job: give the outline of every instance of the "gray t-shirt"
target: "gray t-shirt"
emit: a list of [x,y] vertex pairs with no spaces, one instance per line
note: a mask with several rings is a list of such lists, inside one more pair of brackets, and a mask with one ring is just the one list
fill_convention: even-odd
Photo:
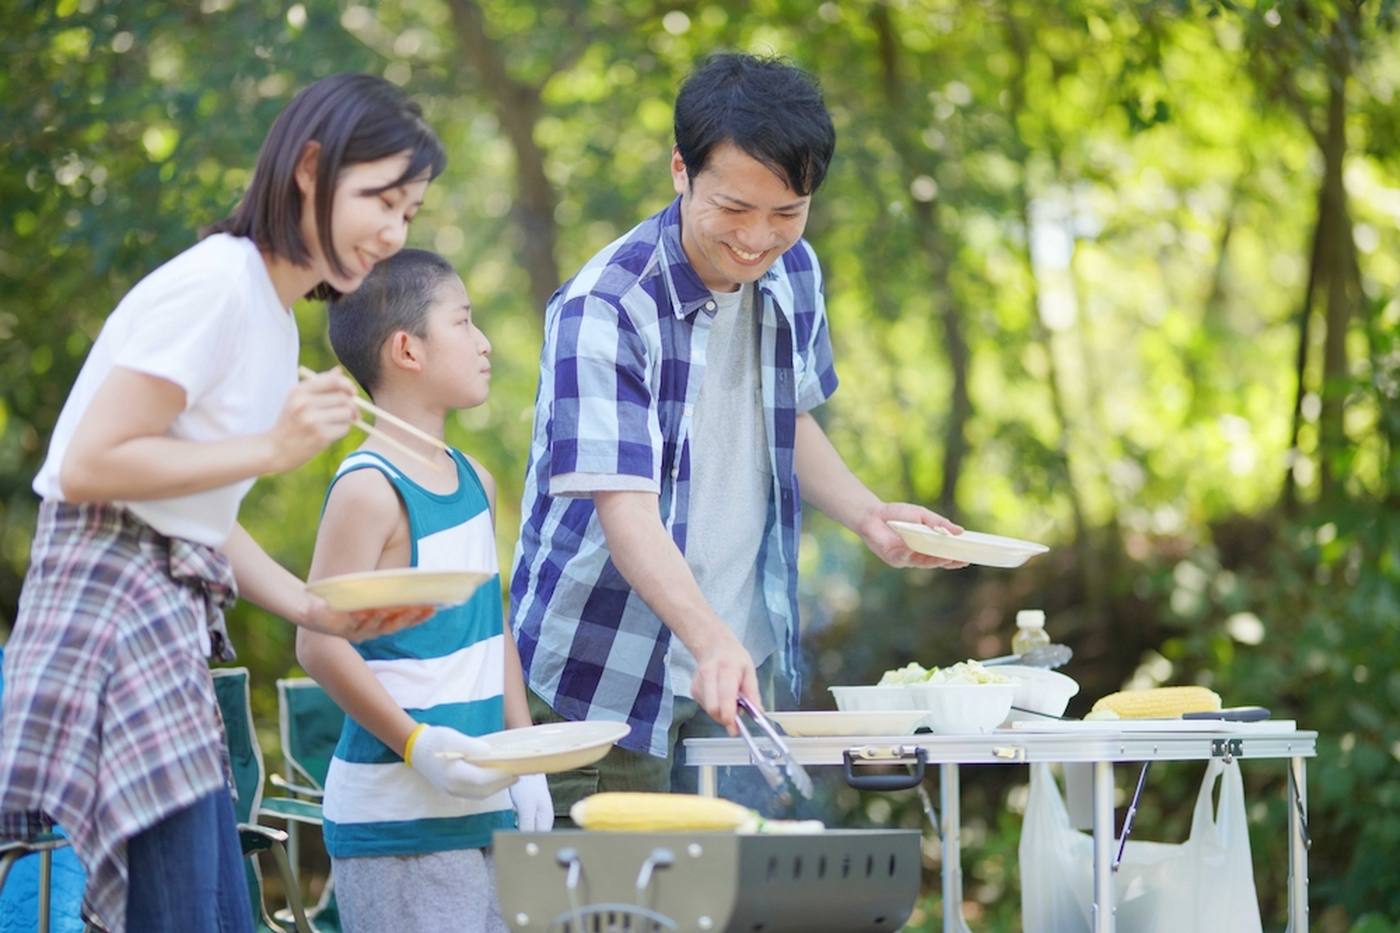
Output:
[[[758,552],[763,539],[772,479],[760,383],[759,327],[754,286],[748,283],[735,292],[714,294],[716,306],[706,344],[705,370],[692,417],[690,441],[692,455],[685,557],[707,601],[748,649],[757,667],[778,648],[758,576]],[[689,697],[696,664],[693,654],[677,639],[672,640],[669,670],[675,695]]]

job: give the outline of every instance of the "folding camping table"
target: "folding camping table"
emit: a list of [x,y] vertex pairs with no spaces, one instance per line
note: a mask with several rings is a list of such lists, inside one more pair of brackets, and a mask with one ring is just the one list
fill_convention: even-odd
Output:
[[[786,740],[795,759],[804,766],[846,766],[848,776],[872,765],[911,764],[921,775],[924,763],[939,767],[942,852],[943,930],[959,933],[969,931],[962,913],[962,877],[960,863],[960,766],[1044,763],[1091,763],[1094,901],[1092,933],[1111,933],[1115,929],[1112,862],[1115,839],[1112,768],[1115,763],[1225,759],[1286,759],[1288,769],[1289,827],[1288,932],[1301,933],[1308,926],[1306,758],[1315,757],[1317,732],[1297,730],[1292,721],[1185,723],[1109,722],[1047,722],[981,735],[917,735],[856,737],[790,737]],[[690,739],[684,743],[686,765],[698,766],[700,794],[715,796],[717,788],[716,767],[752,764],[747,746],[738,738]]]

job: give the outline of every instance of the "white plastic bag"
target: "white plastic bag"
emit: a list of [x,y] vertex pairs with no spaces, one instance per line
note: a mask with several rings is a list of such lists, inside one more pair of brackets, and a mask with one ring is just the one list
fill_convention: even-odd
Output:
[[[1190,837],[1181,845],[1129,840],[1119,871],[1113,875],[1117,930],[1121,933],[1198,933],[1259,933],[1261,924],[1252,868],[1242,782],[1238,763],[1210,760],[1195,806]],[[1093,836],[1074,830],[1049,765],[1037,764],[1031,767],[1031,783],[1020,843],[1023,927],[1026,933],[1083,933],[1090,930],[1093,904]],[[1212,814],[1212,796],[1217,778],[1222,779],[1218,806]]]

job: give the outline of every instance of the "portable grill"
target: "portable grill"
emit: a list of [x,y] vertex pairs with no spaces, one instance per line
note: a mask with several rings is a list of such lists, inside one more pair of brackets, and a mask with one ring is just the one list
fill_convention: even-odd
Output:
[[498,891],[504,917],[511,930],[551,933],[660,933],[664,931],[741,931],[745,933],[890,931],[900,929],[911,914],[920,887],[920,833],[906,830],[828,830],[812,834],[773,835],[714,832],[650,833],[559,831],[548,833],[498,832],[494,844]]

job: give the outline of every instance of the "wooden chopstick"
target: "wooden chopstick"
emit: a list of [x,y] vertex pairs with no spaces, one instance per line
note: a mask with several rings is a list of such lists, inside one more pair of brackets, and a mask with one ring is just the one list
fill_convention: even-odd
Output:
[[362,419],[357,419],[351,424],[370,436],[378,439],[384,443],[393,447],[403,454],[416,460],[434,470],[442,470],[441,462],[430,458],[419,451],[378,429]]
[[[354,399],[357,406],[375,417],[376,421],[381,418],[403,430],[433,447],[450,453],[450,448],[445,442],[426,433],[400,418],[385,411],[356,395]],[[439,470],[443,467],[440,462],[430,458],[396,438],[380,430],[362,418],[358,418],[351,424],[368,435],[376,438],[435,470]],[[303,380],[314,377],[319,374],[302,365],[298,371]]]

